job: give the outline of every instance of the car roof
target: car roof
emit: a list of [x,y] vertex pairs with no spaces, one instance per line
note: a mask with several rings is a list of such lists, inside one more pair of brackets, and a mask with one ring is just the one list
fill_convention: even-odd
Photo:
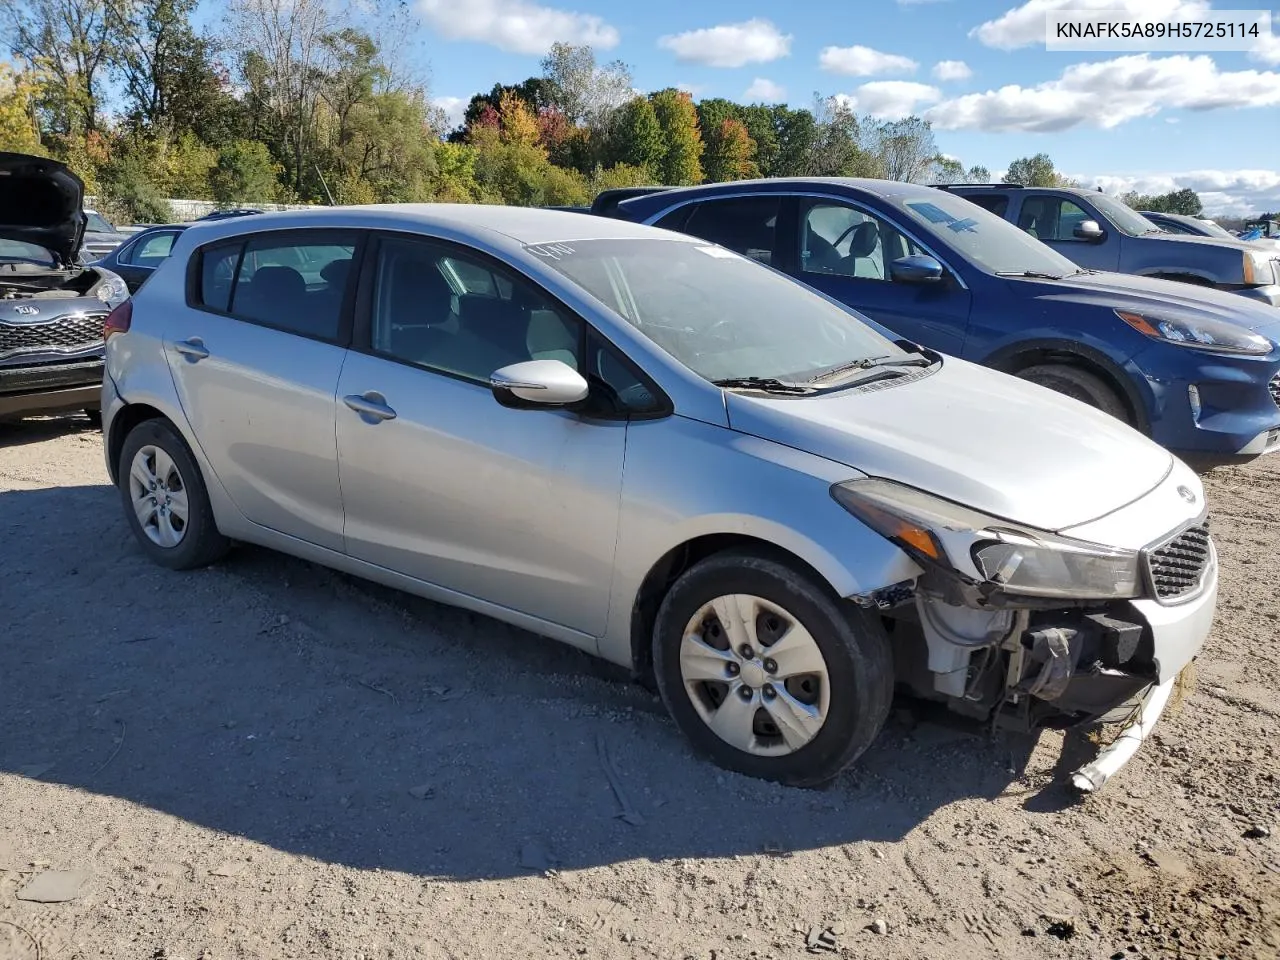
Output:
[[938,195],[933,187],[897,181],[865,178],[833,177],[780,177],[724,182],[696,186],[673,188],[625,200],[619,204],[619,209],[635,214],[650,215],[655,211],[680,205],[700,197],[712,197],[723,194],[780,193],[812,191],[830,192],[844,190],[862,191],[883,199],[936,199]]
[[477,204],[382,204],[357,206],[324,207],[298,211],[272,212],[245,218],[232,218],[188,224],[203,237],[214,238],[282,229],[323,227],[376,229],[435,228],[443,230],[499,234],[522,244],[537,244],[599,239],[653,238],[657,235],[651,228],[609,218],[585,216],[581,213],[529,207],[513,207]]

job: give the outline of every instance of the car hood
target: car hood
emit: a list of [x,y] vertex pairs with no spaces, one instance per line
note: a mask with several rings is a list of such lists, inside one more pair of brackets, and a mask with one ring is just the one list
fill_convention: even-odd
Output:
[[1253,330],[1276,327],[1280,320],[1280,311],[1273,307],[1253,301],[1234,293],[1177,281],[1115,273],[1093,272],[1079,274],[1060,281],[1032,281],[1043,288],[1043,294],[1067,301],[1151,315],[1190,320],[1210,318],[1238,325]]
[[1201,246],[1207,246],[1244,251],[1251,249],[1251,243],[1237,238],[1212,237],[1197,235],[1165,233],[1144,234],[1142,239],[1155,239],[1160,241]]
[[20,154],[0,152],[0,238],[37,244],[53,252],[64,265],[73,265],[81,243],[87,221],[83,209],[84,184],[79,177],[63,164],[49,159]]
[[1113,417],[1041,387],[953,358],[946,358],[938,372],[910,382],[879,384],[880,389],[844,390],[807,397],[768,397],[736,392],[726,393],[730,425],[735,430],[821,456],[871,476],[893,480],[1013,522],[1052,532],[1099,518],[1138,499],[1156,487],[1173,467],[1172,455]]

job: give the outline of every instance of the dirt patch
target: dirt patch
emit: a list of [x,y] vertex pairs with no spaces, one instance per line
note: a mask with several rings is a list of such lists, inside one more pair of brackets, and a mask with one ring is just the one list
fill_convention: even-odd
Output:
[[[103,467],[100,436],[68,419],[0,429],[0,956],[82,957],[161,958],[421,957],[776,958],[816,955],[904,960],[922,957],[1087,960],[1122,955],[1276,960],[1280,905],[1280,759],[1276,749],[1280,710],[1280,463],[1217,471],[1206,480],[1224,572],[1219,617],[1192,690],[1134,761],[1098,796],[1076,803],[1062,777],[1092,747],[1074,737],[996,738],[905,701],[867,757],[827,791],[794,791],[721,772],[693,756],[654,698],[613,669],[554,642],[260,550],[242,549],[212,569],[179,575],[152,567],[136,550]],[[62,904],[22,901],[17,894],[42,873],[88,875]]]

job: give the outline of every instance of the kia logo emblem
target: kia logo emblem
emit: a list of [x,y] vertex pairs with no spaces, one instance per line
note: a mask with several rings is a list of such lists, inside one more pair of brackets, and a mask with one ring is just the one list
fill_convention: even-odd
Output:
[[1177,488],[1177,492],[1183,500],[1190,504],[1194,504],[1197,499],[1196,494],[1188,487],[1184,485]]
[[35,316],[39,315],[39,310],[35,307],[27,305],[19,305],[14,308],[17,314],[27,316]]

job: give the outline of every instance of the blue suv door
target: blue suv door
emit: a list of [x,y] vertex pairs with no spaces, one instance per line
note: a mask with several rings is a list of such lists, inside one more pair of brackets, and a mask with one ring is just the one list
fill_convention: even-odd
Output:
[[797,254],[791,259],[797,279],[860,311],[905,338],[943,352],[960,355],[964,343],[971,305],[971,293],[955,277],[945,273],[942,279],[932,282],[914,283],[895,281],[890,274],[891,262],[903,256],[928,253],[882,214],[840,199],[800,197],[797,235],[792,240]]
[[[1022,197],[1017,222],[1017,226],[1085,269],[1116,271],[1119,265],[1122,236],[1108,221],[1086,205],[1067,196],[1049,193],[1027,192]],[[1080,223],[1090,220],[1097,222],[1105,231],[1102,238],[1095,240],[1077,238],[1073,232]]]

